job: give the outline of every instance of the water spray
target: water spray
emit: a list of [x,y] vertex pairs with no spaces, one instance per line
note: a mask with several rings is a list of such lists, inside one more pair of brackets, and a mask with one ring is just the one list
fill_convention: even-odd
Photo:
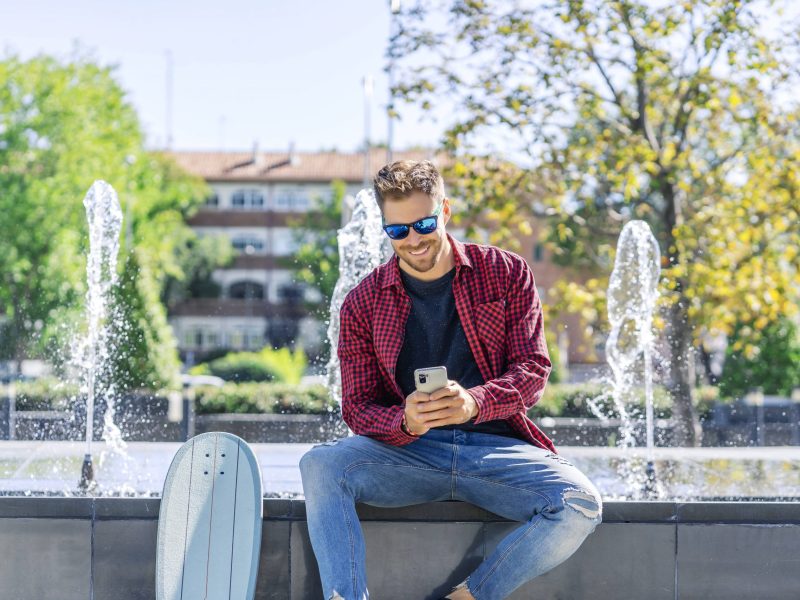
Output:
[[122,223],[122,211],[115,191],[108,183],[99,180],[94,182],[83,201],[89,224],[90,250],[87,265],[87,304],[88,332],[81,346],[80,356],[82,376],[82,389],[86,394],[86,449],[78,488],[84,492],[91,491],[96,485],[92,457],[92,446],[94,426],[94,409],[98,386],[98,375],[102,381],[109,367],[108,318],[112,291],[117,282],[116,262],[119,249],[119,239]]
[[611,329],[606,345],[607,360],[614,376],[612,396],[622,419],[620,447],[631,447],[635,445],[633,426],[626,407],[637,398],[643,382],[645,402],[646,447],[646,461],[645,476],[641,491],[648,498],[657,497],[657,481],[654,456],[654,424],[652,370],[653,337],[652,328],[653,315],[659,293],[657,288],[660,276],[660,250],[649,226],[642,220],[632,220],[625,225],[619,238],[613,271],[610,278],[607,296],[608,317]]

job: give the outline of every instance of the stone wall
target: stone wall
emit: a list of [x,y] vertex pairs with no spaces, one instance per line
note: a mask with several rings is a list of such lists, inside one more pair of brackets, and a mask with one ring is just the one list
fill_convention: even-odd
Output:
[[[553,570],[521,588],[511,598],[648,600],[684,598],[723,599],[797,599],[800,588],[800,504],[771,502],[748,503],[605,502],[603,522],[574,555]],[[153,598],[159,499],[28,498],[0,497],[0,598],[19,600],[149,600]],[[360,505],[358,509],[367,544],[367,568],[371,594],[375,599],[437,598],[464,579],[516,524],[468,504],[442,501],[399,509],[383,509]],[[257,599],[300,600],[322,598],[315,560],[308,539],[303,500],[264,500],[264,524]]]

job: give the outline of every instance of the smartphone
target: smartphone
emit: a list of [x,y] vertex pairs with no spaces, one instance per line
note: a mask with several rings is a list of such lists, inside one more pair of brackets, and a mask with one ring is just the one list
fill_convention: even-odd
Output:
[[447,370],[445,366],[432,367],[417,369],[414,372],[414,378],[416,390],[425,393],[431,393],[446,386],[448,382]]

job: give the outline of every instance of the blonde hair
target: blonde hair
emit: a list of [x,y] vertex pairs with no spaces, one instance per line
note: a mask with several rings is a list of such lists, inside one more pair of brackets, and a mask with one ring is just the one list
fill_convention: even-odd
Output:
[[422,161],[404,160],[394,162],[381,168],[373,180],[374,193],[378,205],[382,210],[385,200],[392,198],[407,198],[415,192],[421,192],[427,194],[438,204],[445,196],[444,183],[442,176],[432,162],[427,160]]

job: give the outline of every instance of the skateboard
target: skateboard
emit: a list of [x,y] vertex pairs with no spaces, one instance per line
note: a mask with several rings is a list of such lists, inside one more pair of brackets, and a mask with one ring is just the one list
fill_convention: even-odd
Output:
[[156,563],[156,600],[253,600],[260,554],[263,511],[261,476],[255,455],[245,441],[232,434],[221,432],[207,432],[190,439],[177,451],[166,476],[160,506]]

